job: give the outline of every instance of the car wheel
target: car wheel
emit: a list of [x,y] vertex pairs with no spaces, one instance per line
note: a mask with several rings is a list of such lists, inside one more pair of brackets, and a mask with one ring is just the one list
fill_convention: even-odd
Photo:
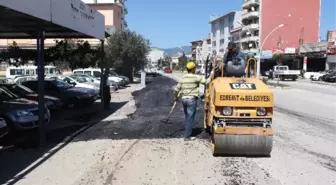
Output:
[[319,76],[318,81],[322,81],[322,78],[320,77]]

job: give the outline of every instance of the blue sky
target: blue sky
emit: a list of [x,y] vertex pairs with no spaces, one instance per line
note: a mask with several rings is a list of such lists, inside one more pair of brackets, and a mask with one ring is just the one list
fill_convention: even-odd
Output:
[[[190,41],[199,39],[207,36],[210,31],[209,19],[211,14],[216,15],[220,15],[232,10],[240,10],[243,0],[161,0],[148,0],[144,1],[136,0],[127,0],[126,4],[129,13],[126,17],[130,29],[136,31],[151,40],[152,46],[166,48],[189,45]],[[321,27],[320,29],[321,33],[320,38],[325,39],[327,30],[336,29],[336,7],[335,0],[322,0]]]

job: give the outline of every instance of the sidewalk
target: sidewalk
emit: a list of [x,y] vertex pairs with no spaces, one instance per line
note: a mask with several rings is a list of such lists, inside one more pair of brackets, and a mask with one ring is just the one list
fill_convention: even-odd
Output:
[[[89,134],[91,129],[96,129],[98,134],[105,131],[101,129],[103,125],[110,124],[114,124],[114,121],[124,119],[129,115],[135,112],[136,108],[132,93],[145,87],[140,84],[131,84],[130,87],[121,90],[117,93],[112,94],[112,106],[117,110],[111,110],[111,114],[107,115],[103,112],[100,112],[100,116],[105,114],[104,118],[92,118],[89,120],[82,120],[81,126],[77,126],[77,131],[73,129],[73,133],[67,137],[62,141],[59,141],[58,135],[64,135],[64,131],[60,128],[66,123],[60,122],[59,128],[55,128],[52,142],[58,143],[48,143],[47,146],[23,150],[18,148],[14,148],[0,151],[0,184],[23,184],[21,185],[32,184],[38,185],[47,184],[73,184],[81,178],[85,172],[101,160],[106,151],[106,147],[110,146],[114,148],[113,154],[118,152],[117,148],[121,148],[124,141],[114,141],[112,144],[110,139],[89,140],[89,141],[80,140],[76,141],[76,137],[80,134],[84,135]],[[98,121],[97,124],[89,125],[94,121]],[[111,133],[118,134],[116,130]],[[112,155],[108,153],[106,156]]]

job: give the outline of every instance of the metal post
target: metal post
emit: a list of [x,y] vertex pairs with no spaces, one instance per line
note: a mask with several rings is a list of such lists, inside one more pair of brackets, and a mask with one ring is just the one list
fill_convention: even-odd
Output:
[[41,28],[38,32],[37,37],[37,58],[38,78],[38,95],[39,93],[38,100],[38,108],[39,112],[38,117],[40,140],[40,145],[41,145],[45,144],[46,140],[45,118],[45,109],[44,90],[44,38],[45,40],[44,32]]
[[262,0],[260,0],[259,3],[259,40],[258,47],[259,45],[258,54],[259,56],[257,60],[257,71],[256,69],[257,76],[256,74],[258,80],[260,78],[260,74],[261,58],[260,60],[262,50],[262,46],[259,44],[262,43]]
[[104,86],[106,83],[104,72],[104,40],[101,40],[101,81],[100,85],[101,93],[100,91],[101,95],[101,101],[103,109],[103,110],[105,109],[104,102],[105,104],[104,91]]

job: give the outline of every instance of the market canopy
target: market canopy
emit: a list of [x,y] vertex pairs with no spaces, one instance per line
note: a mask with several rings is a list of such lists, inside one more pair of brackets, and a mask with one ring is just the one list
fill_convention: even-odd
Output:
[[16,0],[12,0],[8,1],[0,1],[0,39],[36,39],[38,30],[43,29],[46,38],[96,38],[102,40],[107,36],[108,36],[105,31],[105,19],[103,15],[79,0],[64,1],[54,0],[32,0],[28,1]]

